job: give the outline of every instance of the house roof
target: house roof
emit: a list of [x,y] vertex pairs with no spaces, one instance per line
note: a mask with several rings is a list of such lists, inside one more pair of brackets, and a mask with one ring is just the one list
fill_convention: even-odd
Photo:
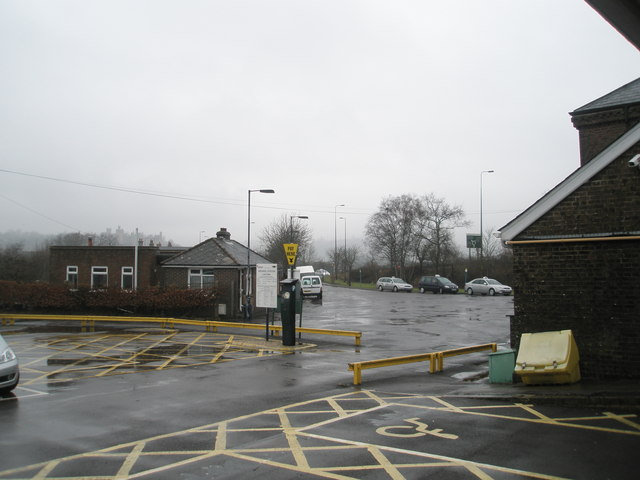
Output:
[[586,0],[592,7],[616,29],[631,43],[640,50],[640,0],[626,0],[622,1],[600,0]]
[[[247,248],[243,245],[234,240],[219,237],[208,239],[184,252],[173,257],[163,262],[162,266],[173,267],[239,267],[247,265]],[[250,253],[249,262],[252,266],[258,263],[274,263],[264,257],[251,250]]]
[[535,222],[606,167],[635,144],[640,142],[640,123],[637,124],[604,150],[592,160],[575,171],[564,180],[508,224],[499,229],[500,237],[503,242],[510,241]]
[[582,114],[611,108],[640,103],[640,78],[639,78],[575,110],[571,115]]

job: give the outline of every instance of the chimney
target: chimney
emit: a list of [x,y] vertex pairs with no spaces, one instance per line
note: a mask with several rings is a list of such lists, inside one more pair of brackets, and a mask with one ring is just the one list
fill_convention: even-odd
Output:
[[88,240],[88,247],[92,247],[93,245],[93,239],[92,237],[88,237],[87,242]]
[[220,239],[230,240],[231,235],[230,234],[225,227],[221,227],[219,232],[218,230],[217,234],[216,232],[216,236],[219,240]]

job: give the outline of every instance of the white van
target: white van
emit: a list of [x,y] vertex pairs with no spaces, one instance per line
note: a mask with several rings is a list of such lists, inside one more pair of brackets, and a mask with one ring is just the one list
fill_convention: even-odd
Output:
[[302,297],[309,296],[314,296],[317,298],[322,298],[322,281],[320,276],[316,275],[306,275],[301,278],[302,292]]
[[306,275],[315,274],[313,266],[298,266],[300,267],[296,267],[293,271],[293,278],[298,279]]

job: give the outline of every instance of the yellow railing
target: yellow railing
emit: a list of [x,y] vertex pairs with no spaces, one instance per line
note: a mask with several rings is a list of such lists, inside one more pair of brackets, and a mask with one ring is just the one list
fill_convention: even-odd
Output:
[[354,377],[353,381],[354,385],[360,385],[362,381],[362,370],[366,369],[377,368],[418,362],[425,361],[429,361],[429,373],[435,373],[443,370],[444,366],[444,358],[488,350],[495,352],[497,349],[497,343],[484,344],[427,353],[371,360],[349,363],[347,368],[353,372]]
[[[182,325],[203,326],[208,331],[216,332],[218,328],[233,328],[265,330],[266,326],[262,324],[243,323],[216,321],[181,319],[166,317],[149,317],[115,316],[68,315],[10,314],[0,314],[1,326],[14,325],[15,320],[49,320],[80,321],[82,330],[94,331],[95,322],[118,322],[141,323],[153,323],[160,324],[162,328],[173,328],[177,324]],[[362,332],[358,331],[323,329],[316,328],[296,327],[296,332],[324,335],[347,336],[354,337],[356,347],[361,344]],[[282,331],[282,325],[269,325],[269,329],[272,333]]]

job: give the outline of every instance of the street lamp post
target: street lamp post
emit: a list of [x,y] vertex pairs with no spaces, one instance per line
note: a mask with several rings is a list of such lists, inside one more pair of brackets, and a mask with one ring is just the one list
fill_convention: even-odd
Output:
[[[293,218],[302,219],[306,219],[310,218],[308,216],[300,215],[292,215],[294,216],[290,216],[290,243],[294,243],[293,228]],[[289,272],[288,278],[293,278],[293,272],[295,268],[295,260],[294,258],[294,262],[290,267],[290,274]]]
[[483,181],[483,173],[494,173],[494,170],[480,171],[480,252],[481,266],[482,268],[483,254],[483,187],[482,189]]
[[252,319],[251,303],[251,278],[250,271],[251,273],[250,252],[251,228],[251,192],[268,193],[275,193],[274,189],[249,189],[248,192],[247,237],[247,261],[246,282],[245,297],[246,301],[244,311],[244,315],[245,319],[250,320]]
[[[347,221],[346,217],[340,217],[340,219],[344,220],[344,253],[345,259],[346,261],[347,251]],[[345,275],[345,281],[350,284],[348,277],[350,272],[346,270]]]
[[336,283],[337,277],[337,207],[344,207],[345,204],[334,205],[334,271],[332,275],[334,279],[334,283]]

